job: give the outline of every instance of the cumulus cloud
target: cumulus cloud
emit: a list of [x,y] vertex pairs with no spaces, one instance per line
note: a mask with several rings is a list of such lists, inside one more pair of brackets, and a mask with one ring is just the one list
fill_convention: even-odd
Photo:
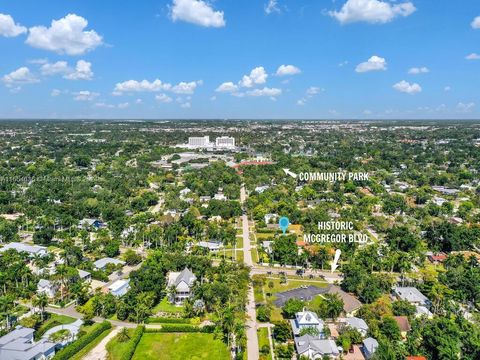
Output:
[[125,109],[129,107],[131,105],[127,102],[122,103],[118,104],[118,108],[121,109]]
[[84,90],[84,91],[75,92],[74,95],[74,100],[77,101],[92,101],[100,95],[99,93],[88,91]]
[[40,26],[30,27],[29,34],[26,43],[36,48],[52,51],[59,54],[76,55],[80,55],[92,50],[104,43],[102,37],[93,30],[84,30],[88,25],[88,21],[84,18],[75,14],[69,14],[58,20],[52,20],[50,27]]
[[291,65],[281,65],[277,70],[276,75],[279,76],[283,76],[300,74],[301,72],[301,71],[298,67]]
[[183,108],[187,108],[185,109],[191,108],[191,103],[189,102],[184,102],[186,103],[182,103],[180,106]]
[[51,93],[52,98],[53,97],[57,97],[57,96],[61,95],[62,91],[58,89],[53,89]]
[[176,94],[193,94],[195,90],[198,86],[203,84],[203,81],[199,81],[185,82],[181,82],[171,88],[171,91]]
[[38,83],[40,80],[33,75],[28,67],[21,67],[16,70],[4,76],[3,76],[2,80],[7,87],[19,86],[27,84]]
[[329,15],[335,18],[342,24],[357,22],[378,23],[386,23],[391,21],[395,18],[401,16],[405,17],[410,15],[416,11],[416,9],[412,2],[405,2],[397,4],[385,1],[377,0],[348,0],[339,11],[330,11]]
[[215,91],[217,92],[230,93],[237,92],[239,87],[232,82],[224,82],[220,86],[219,85]]
[[476,104],[473,102],[465,103],[461,102],[457,104],[457,110],[460,112],[467,113],[472,112]]
[[271,88],[265,87],[262,89],[256,89],[247,91],[246,94],[247,96],[260,97],[266,96],[271,97],[276,97],[282,94],[282,90],[277,88]]
[[4,14],[0,13],[0,36],[7,37],[15,37],[22,34],[27,32],[27,28],[16,23],[15,22],[11,15]]
[[412,83],[412,84],[404,80],[403,80],[393,85],[394,89],[401,92],[409,94],[413,94],[418,93],[422,91],[422,89],[420,85],[416,83]]
[[240,86],[249,88],[255,86],[253,85],[261,84],[265,84],[267,80],[268,76],[268,75],[265,70],[264,67],[256,67],[251,71],[249,75],[244,75],[241,81],[239,82]]
[[226,24],[223,11],[215,11],[210,4],[205,1],[199,0],[174,0],[171,9],[171,17],[173,21],[183,21],[206,27],[224,27]]
[[410,68],[408,72],[410,74],[416,75],[417,74],[428,73],[429,71],[430,70],[426,67],[412,67],[414,68]]
[[170,103],[174,100],[172,98],[167,95],[162,93],[155,96],[155,99],[160,102],[163,103]]
[[130,80],[116,84],[114,91],[118,93],[131,92],[154,92],[166,90],[171,90],[171,84],[165,83],[158,79],[151,82],[147,80],[138,81],[136,80]]
[[59,61],[55,63],[49,63],[48,61],[41,66],[40,69],[42,75],[47,76],[62,75],[64,79],[73,80],[91,80],[94,74],[91,68],[92,64],[84,60],[79,60],[76,64],[75,68],[70,67],[66,61]]
[[312,96],[317,94],[321,92],[322,91],[324,90],[318,87],[312,86],[310,87],[306,90],[306,94]]
[[359,73],[367,72],[372,71],[385,71],[387,68],[387,64],[385,59],[381,57],[377,56],[374,55],[368,59],[368,61],[361,63],[356,67],[355,71]]
[[480,60],[480,55],[476,53],[472,53],[468,55],[464,58],[467,60]]
[[480,29],[480,16],[478,16],[472,21],[471,25],[473,29]]
[[265,13],[268,14],[268,15],[277,12],[275,13],[280,13],[280,9],[278,5],[278,1],[276,0],[269,0],[267,4],[265,4],[264,9]]

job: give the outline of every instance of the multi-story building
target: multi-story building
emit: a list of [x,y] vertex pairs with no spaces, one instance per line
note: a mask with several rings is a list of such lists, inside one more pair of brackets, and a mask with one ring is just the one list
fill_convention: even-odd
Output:
[[217,137],[216,140],[216,147],[219,148],[234,148],[235,146],[235,138],[231,137],[223,136],[221,137]]
[[211,146],[209,136],[205,136],[201,137],[189,137],[188,140],[188,145],[191,147],[206,147]]

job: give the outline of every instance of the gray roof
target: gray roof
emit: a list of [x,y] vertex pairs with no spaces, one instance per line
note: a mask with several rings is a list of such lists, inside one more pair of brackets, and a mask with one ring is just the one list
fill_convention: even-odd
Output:
[[193,273],[192,271],[191,271],[187,268],[183,269],[178,276],[175,281],[175,285],[177,286],[183,281],[190,286],[191,286],[196,279],[196,277]]
[[400,299],[405,300],[412,303],[421,303],[426,304],[429,300],[426,296],[421,293],[417,288],[413,287],[395,287],[394,290],[395,293]]
[[295,337],[295,343],[297,351],[300,355],[310,350],[312,351],[314,356],[317,355],[339,355],[339,351],[337,346],[333,340],[327,340],[319,339],[308,334],[300,337]]
[[359,309],[362,305],[362,303],[355,297],[349,294],[344,291],[339,287],[335,285],[331,285],[329,288],[327,293],[332,294],[337,294],[343,300],[344,306],[344,310],[346,313],[350,313],[355,310]]
[[378,343],[376,339],[370,337],[363,340],[363,345],[369,354],[373,354],[377,349],[379,344]]
[[351,327],[359,330],[363,330],[368,331],[368,326],[364,320],[360,318],[354,317],[350,317],[345,319],[345,322]]
[[80,269],[78,270],[80,278],[82,279],[86,277],[91,275],[90,272],[88,272]]
[[37,286],[40,287],[44,288],[47,287],[52,287],[53,285],[54,284],[50,281],[45,279],[40,279]]
[[19,326],[16,329],[0,338],[0,359],[17,360],[29,360],[36,359],[45,354],[53,354],[56,344],[45,339],[42,339],[32,344],[34,330],[32,329]]
[[102,269],[108,264],[116,264],[114,265],[121,264],[125,264],[125,262],[118,259],[110,258],[106,257],[108,258],[103,258],[98,260],[94,262],[94,267],[98,269]]
[[46,331],[42,337],[43,338],[48,339],[50,335],[55,333],[61,330],[68,330],[72,336],[76,336],[78,333],[83,322],[81,319],[78,319],[72,323],[68,324],[59,325],[52,328]]
[[12,242],[7,244],[2,248],[0,248],[0,252],[2,252],[6,251],[10,249],[13,249],[19,252],[26,252],[32,255],[38,254],[41,252],[47,252],[47,248],[42,246],[34,245],[30,245],[22,243],[16,242]]

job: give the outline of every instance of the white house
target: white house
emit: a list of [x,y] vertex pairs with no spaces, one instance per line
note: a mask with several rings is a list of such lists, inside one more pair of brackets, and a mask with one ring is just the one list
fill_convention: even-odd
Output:
[[46,297],[53,298],[54,298],[56,293],[58,290],[58,285],[50,280],[42,279],[38,282],[37,287],[37,293],[40,294],[44,294],[48,296]]
[[303,311],[295,314],[295,318],[291,320],[291,324],[294,335],[298,336],[303,329],[308,328],[313,328],[317,329],[319,334],[319,338],[323,337],[324,324],[323,320],[319,319],[315,313],[310,311]]
[[123,261],[118,259],[110,258],[106,257],[98,260],[93,263],[95,269],[99,270],[103,270],[108,264],[112,264],[116,265],[120,264],[123,265],[126,263]]
[[11,360],[26,360],[49,359],[53,357],[56,350],[57,344],[48,340],[48,339],[43,338],[38,341],[34,341],[33,335],[35,330],[30,328],[26,328],[18,325],[14,330],[0,338],[0,359]]
[[363,340],[363,344],[362,348],[363,354],[364,354],[366,359],[371,359],[376,351],[379,345],[376,339],[370,337]]
[[357,330],[363,337],[367,335],[368,329],[369,329],[367,324],[363,319],[356,317],[348,317],[343,319],[342,318],[341,322],[345,323],[346,326]]
[[111,284],[108,288],[109,292],[113,295],[117,297],[118,297],[122,296],[126,294],[130,288],[130,287],[129,283],[130,279],[125,279],[127,280],[118,280]]
[[6,244],[4,247],[0,248],[0,253],[6,251],[10,249],[14,249],[18,252],[24,252],[28,253],[30,257],[38,256],[42,257],[46,256],[48,252],[46,247],[35,245],[30,245],[18,242],[13,242]]
[[[180,272],[169,272],[168,277],[167,289],[170,293],[169,296],[171,302],[177,304],[182,304],[186,299],[190,298],[193,285],[196,280],[196,276],[192,271],[186,268]],[[171,290],[173,287],[174,291],[172,293]]]
[[78,270],[80,279],[85,281],[89,283],[92,279],[91,280],[91,276],[90,272],[88,272],[80,269]]
[[309,334],[299,337],[295,337],[295,346],[299,357],[303,355],[311,359],[320,359],[324,356],[328,356],[331,358],[336,358],[340,353],[339,349],[336,344],[335,341],[331,340],[320,339]]
[[57,345],[63,347],[76,340],[78,334],[83,323],[83,321],[78,318],[75,322],[68,324],[59,325],[52,328],[46,331],[42,337],[44,340],[49,340],[51,336],[59,331],[66,330],[68,331],[69,335]]
[[402,300],[408,301],[410,304],[418,306],[424,306],[429,307],[430,303],[429,299],[424,295],[415,287],[395,287],[393,290],[395,296]]
[[264,216],[264,220],[265,224],[275,223],[278,219],[278,214],[274,214],[270,213]]

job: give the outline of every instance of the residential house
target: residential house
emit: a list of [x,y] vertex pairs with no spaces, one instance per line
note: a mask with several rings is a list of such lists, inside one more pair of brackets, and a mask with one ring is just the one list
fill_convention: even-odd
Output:
[[48,339],[43,338],[38,341],[34,341],[34,329],[17,326],[14,330],[0,338],[0,359],[11,360],[26,360],[49,359],[53,357],[56,350],[57,344],[48,340]]
[[364,338],[367,334],[369,329],[367,324],[363,319],[356,317],[348,317],[343,319],[339,320],[346,325],[344,326],[346,326],[357,330]]
[[182,304],[186,299],[190,298],[193,285],[196,280],[196,276],[192,271],[186,268],[180,272],[169,272],[168,277],[167,289],[169,292],[169,299],[171,303],[178,304]]
[[98,260],[93,263],[95,269],[97,270],[101,270],[105,269],[108,264],[118,265],[119,264],[123,265],[126,263],[123,261],[118,259],[110,258],[106,257]]
[[90,283],[92,279],[91,277],[91,273],[80,269],[78,270],[80,279],[89,283]]
[[54,298],[59,288],[57,284],[49,280],[44,279],[40,279],[37,285],[37,293],[39,294],[43,294],[47,295],[48,298]]
[[331,340],[320,339],[314,336],[307,334],[303,336],[295,337],[295,345],[297,352],[299,356],[305,356],[311,359],[320,359],[324,357],[324,356],[328,356],[333,359],[337,358],[340,354],[339,349],[336,344],[335,341]]
[[401,300],[408,301],[410,304],[418,306],[424,306],[429,307],[430,303],[429,299],[424,295],[415,287],[395,287],[393,290],[395,296]]
[[69,335],[65,339],[60,341],[59,345],[59,347],[63,347],[76,340],[81,327],[83,323],[82,319],[78,319],[74,322],[69,324],[64,324],[53,327],[46,331],[42,337],[42,338],[47,340],[51,338],[49,337],[59,331],[68,331]]
[[362,351],[364,355],[367,360],[372,358],[376,351],[379,345],[376,339],[370,337],[365,339],[364,338],[362,345]]
[[278,214],[274,214],[270,213],[264,216],[264,220],[265,224],[269,224],[274,223],[278,220]]
[[35,245],[30,245],[18,242],[10,242],[0,249],[0,253],[12,249],[17,251],[18,252],[26,252],[31,257],[38,256],[43,257],[47,255],[48,251],[46,247]]
[[331,285],[326,293],[331,294],[337,294],[342,300],[344,304],[343,311],[344,309],[345,316],[350,317],[354,316],[357,311],[361,308],[362,304],[357,298],[349,294],[344,291],[339,287],[335,285]]
[[108,291],[113,295],[117,297],[118,297],[122,296],[126,294],[130,288],[129,281],[130,283],[130,279],[125,279],[127,280],[120,279],[122,280],[118,280],[113,283],[108,287]]
[[395,320],[399,327],[402,338],[406,339],[408,331],[412,330],[411,329],[411,325],[410,324],[407,316],[393,316],[394,320]]
[[98,230],[102,228],[106,227],[106,224],[100,220],[99,219],[85,218],[79,222],[78,228],[81,229],[91,229]]
[[315,328],[319,334],[318,339],[323,337],[324,328],[325,324],[324,324],[323,320],[319,319],[317,315],[313,312],[304,310],[304,311],[296,313],[294,319],[290,320],[294,336],[299,336],[302,330],[309,328]]
[[211,252],[217,253],[215,252],[217,252],[223,248],[223,244],[221,242],[209,241],[201,241],[197,243],[197,246],[203,248],[207,249]]

